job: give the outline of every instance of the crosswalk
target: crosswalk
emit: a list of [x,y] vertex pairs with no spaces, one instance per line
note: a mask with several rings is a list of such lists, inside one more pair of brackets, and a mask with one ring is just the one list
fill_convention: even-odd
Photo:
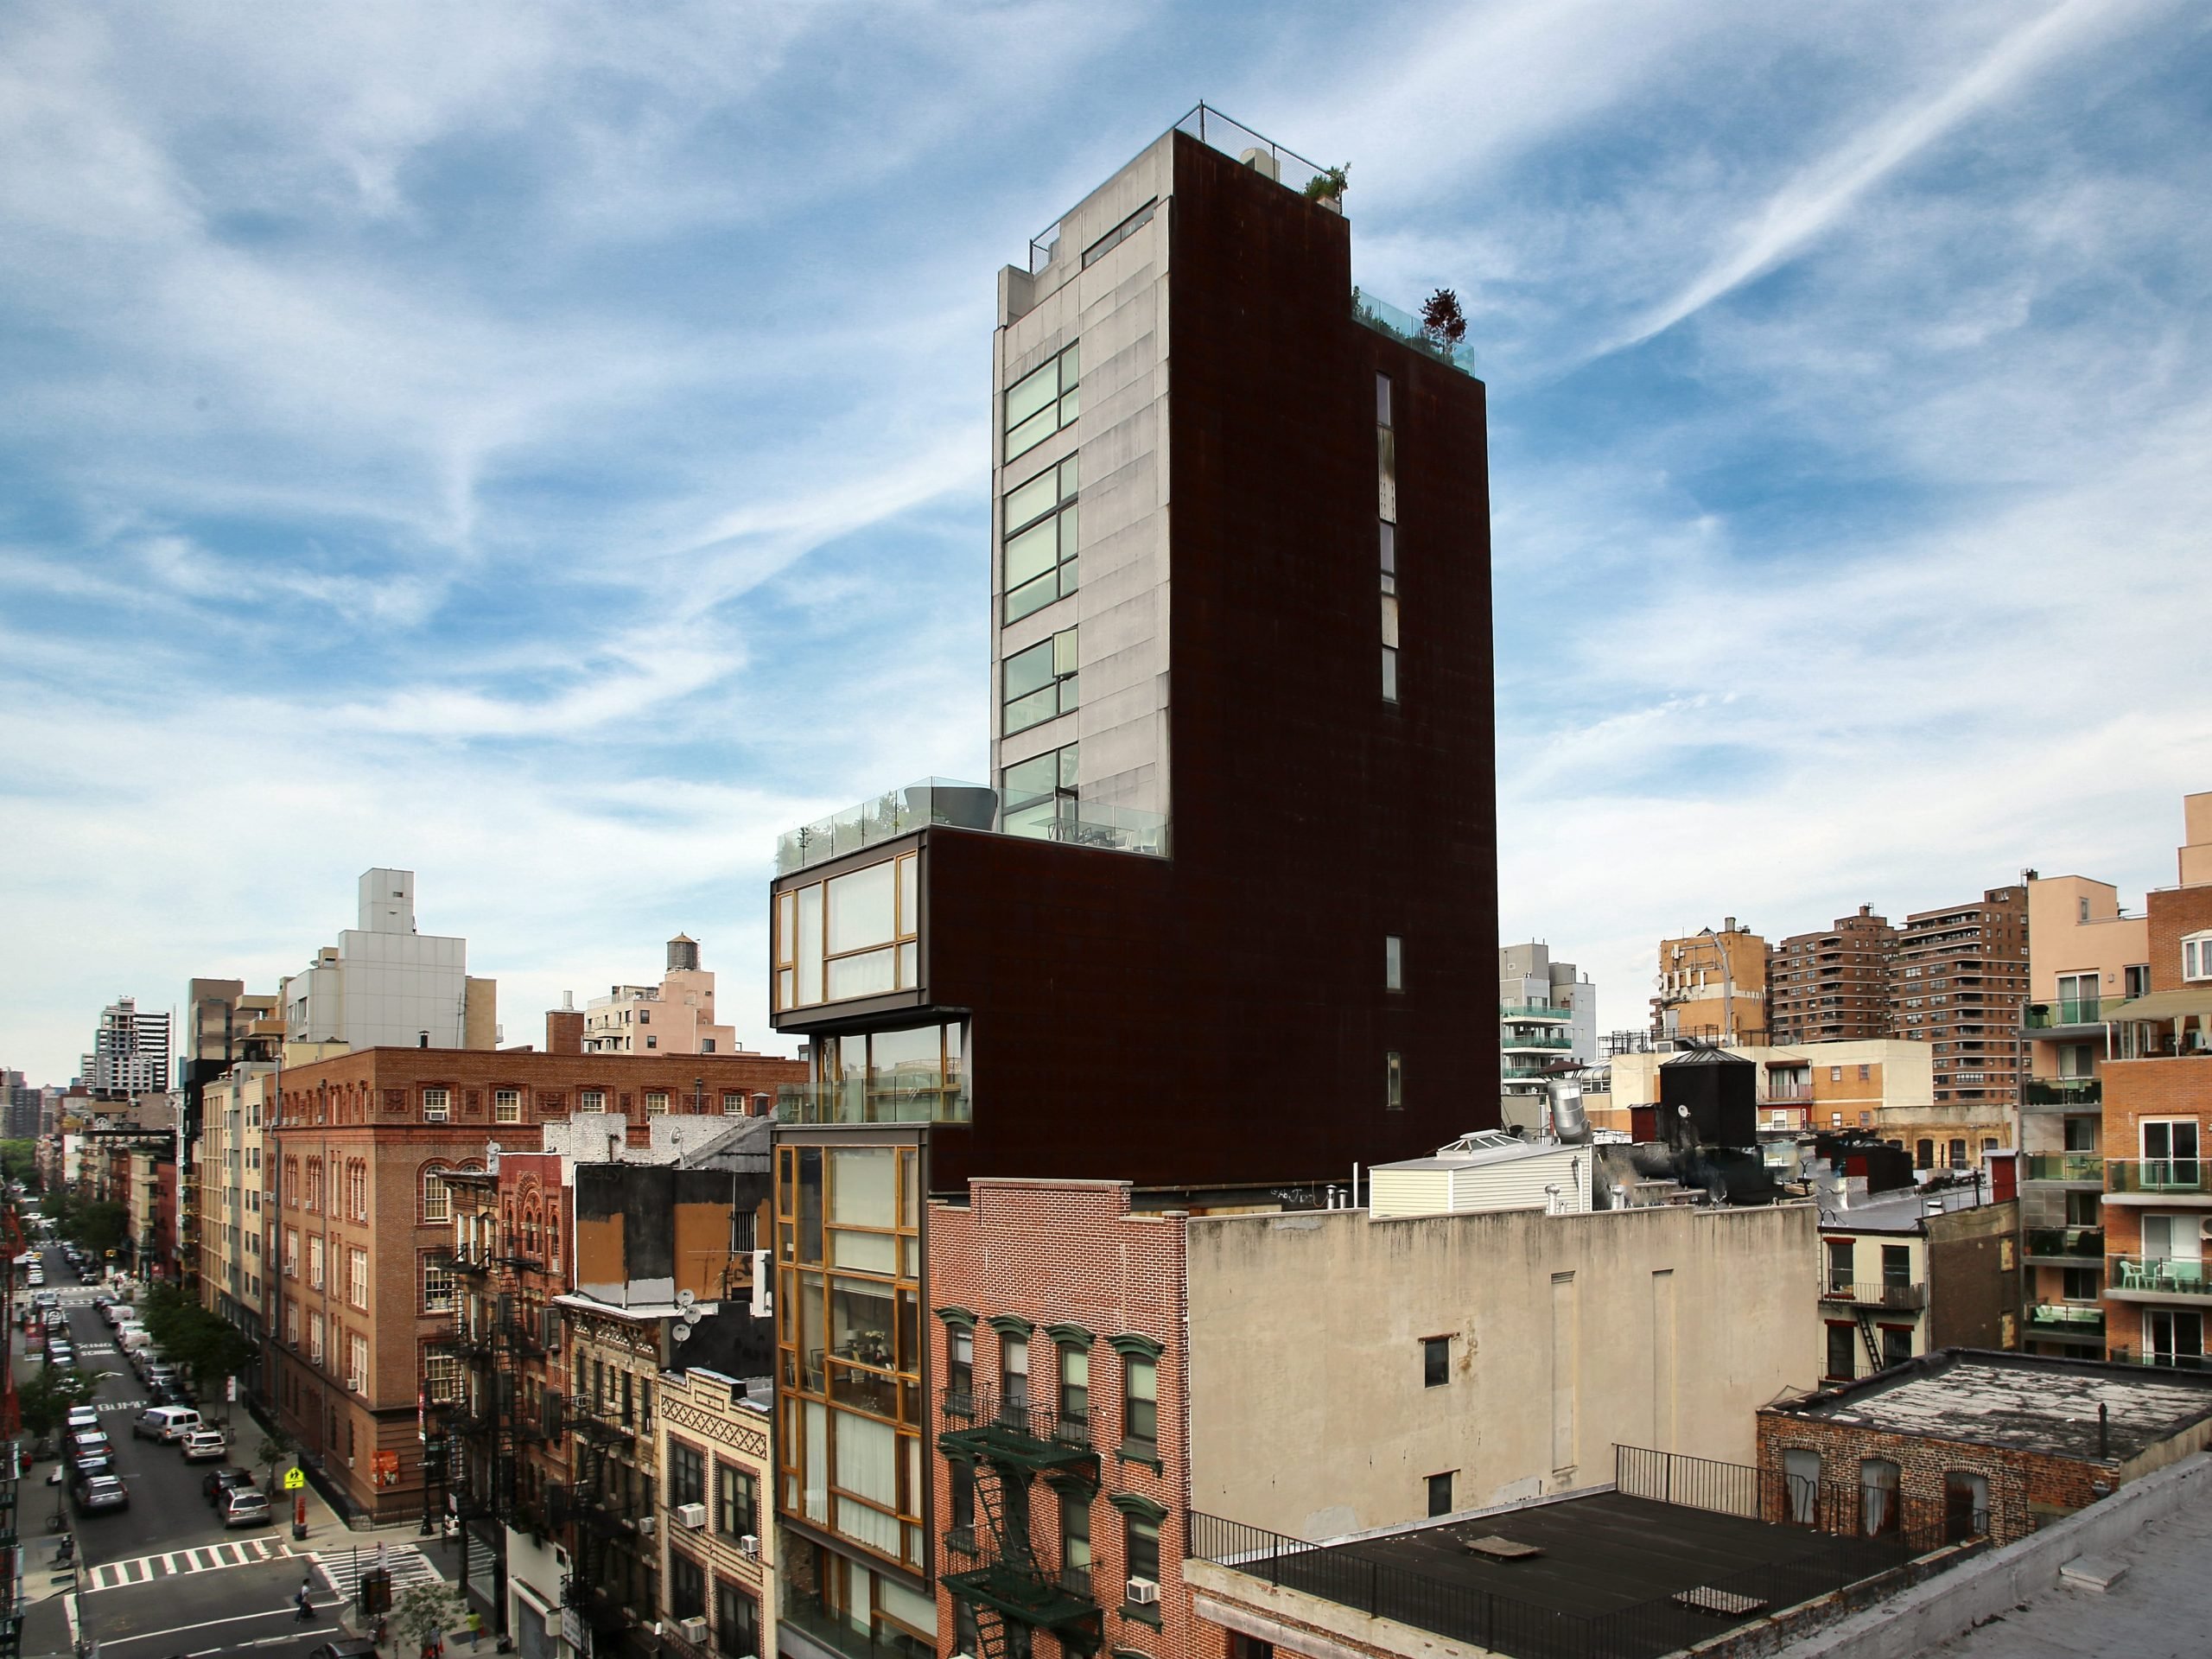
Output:
[[318,1552],[309,1557],[334,1590],[350,1603],[354,1598],[361,1574],[381,1565],[390,1570],[394,1596],[412,1585],[441,1581],[442,1574],[417,1547],[410,1544],[386,1544],[383,1546]]
[[292,1554],[289,1548],[270,1538],[257,1537],[145,1556],[128,1560],[99,1564],[86,1570],[84,1589],[94,1592],[112,1589],[162,1578],[259,1563]]

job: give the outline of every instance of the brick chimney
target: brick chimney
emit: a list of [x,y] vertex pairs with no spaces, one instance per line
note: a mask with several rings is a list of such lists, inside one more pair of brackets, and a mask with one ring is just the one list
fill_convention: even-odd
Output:
[[546,1050],[549,1053],[578,1055],[583,1053],[584,1013],[572,1008],[548,1010],[546,1016]]

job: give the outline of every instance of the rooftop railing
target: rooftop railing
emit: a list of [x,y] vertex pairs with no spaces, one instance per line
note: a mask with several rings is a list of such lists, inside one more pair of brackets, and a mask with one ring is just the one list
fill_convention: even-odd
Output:
[[1355,286],[1351,298],[1351,313],[1355,321],[1377,333],[1389,337],[1471,377],[1476,372],[1472,348],[1462,341],[1453,345],[1422,325],[1419,318]]
[[986,785],[932,777],[884,794],[778,836],[776,873],[785,875],[900,836],[934,824],[1155,856],[1166,855],[1167,820],[1166,815],[1096,803],[1081,803],[1062,816],[1023,815],[1007,823],[999,792]]

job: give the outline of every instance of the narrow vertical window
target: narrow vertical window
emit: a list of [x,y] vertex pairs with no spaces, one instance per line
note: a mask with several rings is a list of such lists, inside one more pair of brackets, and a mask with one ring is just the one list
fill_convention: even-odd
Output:
[[1397,494],[1391,382],[1388,375],[1376,375],[1376,410],[1382,696],[1387,702],[1398,702],[1397,655],[1399,647],[1396,543]]
[[1393,992],[1403,991],[1403,948],[1401,936],[1391,935],[1385,938],[1384,971],[1386,990]]
[[1386,1054],[1386,1109],[1399,1110],[1403,1107],[1401,1054],[1397,1052],[1390,1052]]

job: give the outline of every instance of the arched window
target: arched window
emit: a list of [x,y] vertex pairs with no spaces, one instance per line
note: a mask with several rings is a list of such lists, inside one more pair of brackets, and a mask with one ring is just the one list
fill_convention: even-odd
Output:
[[322,1200],[323,1174],[323,1162],[319,1157],[307,1160],[304,1193],[304,1208],[310,1212],[320,1211]]
[[368,1167],[365,1160],[355,1160],[348,1161],[346,1168],[348,1217],[354,1222],[365,1222],[368,1217]]
[[288,1156],[284,1160],[282,1174],[283,1185],[282,1203],[289,1207],[298,1207],[300,1201],[300,1163],[297,1156]]
[[422,1174],[419,1220],[422,1224],[449,1224],[452,1218],[451,1190],[442,1179],[448,1166],[442,1164],[425,1166]]

